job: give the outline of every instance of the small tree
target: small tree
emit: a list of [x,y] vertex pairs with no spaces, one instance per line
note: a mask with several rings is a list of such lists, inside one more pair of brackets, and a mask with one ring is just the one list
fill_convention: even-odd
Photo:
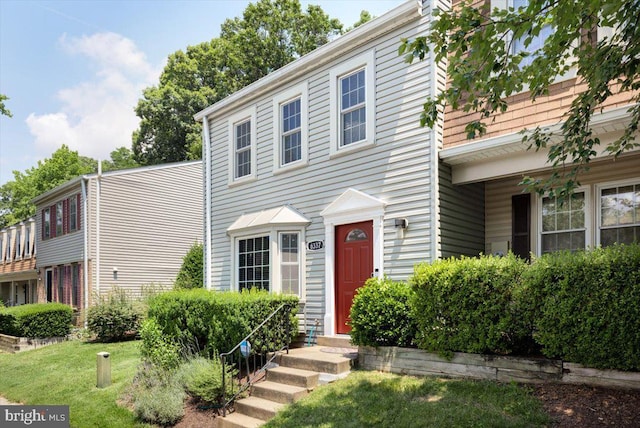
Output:
[[177,288],[187,289],[194,288],[204,288],[204,264],[203,266],[204,257],[203,244],[195,242],[191,247],[183,259],[183,263],[176,279],[175,286]]

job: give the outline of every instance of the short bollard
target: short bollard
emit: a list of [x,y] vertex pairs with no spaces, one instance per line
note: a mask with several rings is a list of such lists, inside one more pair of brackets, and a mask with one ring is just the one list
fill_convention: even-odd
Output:
[[103,388],[109,386],[111,382],[110,354],[107,352],[98,352],[97,355],[97,388]]

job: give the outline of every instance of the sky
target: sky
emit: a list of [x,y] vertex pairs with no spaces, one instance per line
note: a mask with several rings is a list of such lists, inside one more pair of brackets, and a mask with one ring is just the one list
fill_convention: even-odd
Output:
[[[240,17],[249,0],[76,0],[56,1],[0,0],[0,93],[10,97],[4,103],[14,117],[0,116],[0,186],[13,179],[13,170],[24,172],[52,154],[64,143],[81,155],[99,159],[109,159],[111,151],[119,147],[131,147],[131,136],[139,122],[134,110],[144,88],[156,84],[169,54],[217,37],[224,19]],[[379,16],[401,4],[404,0],[301,0],[304,9],[308,3],[320,5],[331,18],[338,18],[347,28],[358,20],[361,10],[367,10],[374,16]]]

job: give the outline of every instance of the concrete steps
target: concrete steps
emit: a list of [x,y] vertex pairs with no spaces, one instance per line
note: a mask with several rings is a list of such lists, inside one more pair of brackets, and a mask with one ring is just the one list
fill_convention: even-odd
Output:
[[222,428],[255,428],[271,418],[284,406],[294,402],[307,395],[320,384],[327,383],[347,375],[352,367],[357,361],[357,349],[345,345],[345,341],[333,342],[337,346],[319,346],[291,349],[288,354],[284,353],[278,355],[275,360],[277,367],[267,369],[266,380],[253,385],[251,389],[251,396],[235,401],[235,412],[230,414],[226,418],[218,418],[218,426]]

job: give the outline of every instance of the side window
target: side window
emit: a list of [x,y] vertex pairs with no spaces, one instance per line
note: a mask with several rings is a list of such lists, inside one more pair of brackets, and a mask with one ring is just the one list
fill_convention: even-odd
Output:
[[566,250],[572,251],[585,249],[587,245],[586,238],[586,231],[587,229],[585,215],[587,211],[586,206],[586,193],[583,191],[577,191],[570,199],[561,203],[555,198],[543,197],[541,205],[541,254],[557,251]]
[[599,225],[599,240],[601,246],[608,246],[615,243],[628,244],[636,242],[640,242],[640,183],[605,187],[600,190]]
[[363,145],[374,144],[375,114],[375,53],[371,51],[340,64],[330,71],[330,139],[331,143],[330,154],[336,155],[361,149]]
[[229,148],[229,183],[241,182],[255,177],[256,173],[256,130],[255,109],[249,109],[233,116],[229,120],[228,133],[230,141]]
[[280,233],[280,264],[281,286],[281,293],[300,295],[300,258],[301,254],[300,249],[300,234],[293,232]]

